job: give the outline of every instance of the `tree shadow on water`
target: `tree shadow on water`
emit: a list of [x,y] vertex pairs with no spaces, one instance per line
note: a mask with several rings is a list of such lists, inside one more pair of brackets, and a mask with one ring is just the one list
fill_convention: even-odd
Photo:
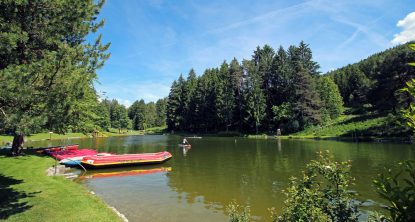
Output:
[[27,193],[13,189],[12,185],[23,183],[23,180],[19,180],[0,174],[0,220],[5,219],[15,214],[21,213],[31,208],[33,206],[26,204],[28,203],[20,199],[36,196],[34,195],[41,192],[37,192]]

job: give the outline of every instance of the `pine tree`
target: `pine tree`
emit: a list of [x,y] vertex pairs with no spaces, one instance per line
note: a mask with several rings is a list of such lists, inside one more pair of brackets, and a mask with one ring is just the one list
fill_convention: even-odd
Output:
[[86,132],[94,131],[94,109],[98,101],[93,84],[97,77],[96,70],[100,68],[109,55],[105,53],[110,44],[102,45],[100,35],[94,42],[86,41],[89,34],[95,32],[103,25],[103,21],[97,21],[97,16],[105,1],[85,1],[77,0],[75,1],[0,1],[0,30],[1,34],[0,55],[0,127],[14,134],[16,139],[20,143],[14,143],[12,151],[15,155],[19,153],[24,134],[36,133],[43,129],[47,129],[62,134],[70,129]]
[[318,93],[315,87],[314,80],[309,72],[302,68],[301,63],[297,63],[297,67],[294,67],[295,72],[293,78],[294,85],[293,88],[293,100],[291,101],[295,115],[295,119],[299,122],[299,129],[303,129],[308,126],[318,124],[322,122],[322,118],[321,101]]
[[135,130],[141,130],[145,129],[146,123],[146,105],[143,99],[139,100],[141,101],[136,101],[129,107],[128,112],[128,116],[132,121],[132,128]]
[[235,57],[231,62],[229,68],[229,73],[231,80],[232,87],[235,97],[235,106],[236,106],[233,112],[233,120],[232,122],[237,126],[239,131],[242,131],[243,123],[243,116],[244,110],[243,112],[244,107],[243,98],[243,84],[244,80],[243,73],[243,69]]
[[156,105],[156,118],[155,125],[159,127],[161,126],[165,126],[166,124],[166,119],[167,113],[166,115],[167,98],[165,98],[157,100]]
[[189,131],[193,131],[195,122],[194,119],[195,119],[195,115],[194,110],[196,109],[195,98],[196,89],[198,80],[195,72],[192,68],[189,72],[188,77],[185,84],[184,90],[184,98],[185,96],[184,105],[184,118],[183,120],[184,128]]
[[168,98],[167,107],[166,106],[167,112],[167,125],[169,130],[182,130],[184,129],[183,124],[184,119],[185,103],[184,104],[185,96],[184,90],[185,85],[185,81],[182,75],[180,75],[178,80],[173,82]]
[[320,99],[322,100],[323,106],[326,111],[328,115],[331,119],[334,119],[338,117],[342,114],[344,110],[343,103],[343,99],[340,94],[337,86],[331,78],[327,76],[324,76],[317,79],[317,90],[319,91]]
[[151,128],[155,126],[156,118],[156,106],[154,102],[150,102],[146,104],[145,105],[145,124],[144,128]]
[[219,83],[218,88],[220,89],[220,93],[217,96],[217,100],[216,104],[218,112],[218,117],[221,124],[220,125],[225,127],[227,132],[232,125],[233,117],[235,106],[235,92],[233,86],[233,79],[230,72],[229,65],[224,61],[221,66],[219,73]]
[[246,112],[248,121],[253,122],[255,129],[256,134],[258,134],[259,130],[263,120],[266,115],[265,111],[266,109],[266,103],[265,96],[261,88],[262,80],[257,67],[254,61],[243,60],[243,65],[244,69],[247,74],[247,78],[245,84],[245,92]]

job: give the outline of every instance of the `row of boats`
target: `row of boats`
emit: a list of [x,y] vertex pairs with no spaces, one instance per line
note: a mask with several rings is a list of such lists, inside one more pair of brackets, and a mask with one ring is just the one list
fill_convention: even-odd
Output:
[[98,168],[119,167],[136,165],[155,164],[162,163],[172,158],[172,155],[166,151],[154,153],[128,154],[99,153],[95,150],[89,149],[79,149],[79,145],[69,145],[67,146],[55,147],[51,147],[37,150],[37,152],[47,154],[55,158],[62,164],[69,167],[74,167],[81,166],[87,168]]

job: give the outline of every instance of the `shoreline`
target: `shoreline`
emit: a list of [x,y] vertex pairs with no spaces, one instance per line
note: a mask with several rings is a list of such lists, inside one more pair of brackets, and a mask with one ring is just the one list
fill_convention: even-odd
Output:
[[298,140],[328,140],[348,142],[362,142],[385,143],[401,143],[410,144],[414,143],[414,138],[406,136],[404,137],[388,137],[366,136],[351,137],[349,136],[326,136],[304,135],[300,136],[296,135],[284,135],[280,136],[265,134],[260,134],[256,135],[252,134],[228,135],[220,134],[212,134],[206,133],[208,134],[199,133],[201,134],[179,132],[174,134],[165,134],[170,135],[181,136],[192,139],[192,136],[211,137],[228,137],[237,138],[260,139],[284,139],[291,140],[289,139]]
[[110,206],[104,201],[92,192],[85,186],[65,178],[64,176],[47,176],[47,169],[54,165],[54,160],[46,156],[40,156],[32,154],[16,157],[7,157],[0,152],[0,181],[2,185],[2,189],[0,189],[0,195],[6,199],[8,207],[3,209],[1,213],[0,218],[9,221],[47,221],[126,221],[120,215],[119,211]]

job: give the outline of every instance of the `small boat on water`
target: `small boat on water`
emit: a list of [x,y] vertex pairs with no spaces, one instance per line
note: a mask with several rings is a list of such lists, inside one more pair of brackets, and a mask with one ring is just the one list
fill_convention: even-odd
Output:
[[165,151],[163,152],[154,153],[132,154],[113,155],[107,156],[94,156],[84,157],[81,162],[82,165],[87,168],[96,168],[115,167],[119,167],[135,165],[156,164],[162,163],[170,159],[173,156],[169,152]]
[[81,165],[81,161],[84,157],[95,156],[108,156],[113,155],[115,154],[107,153],[99,153],[91,155],[75,156],[77,155],[69,156],[65,156],[67,157],[59,161],[59,163],[68,167],[76,167],[80,165]]
[[59,151],[51,152],[50,153],[51,156],[58,160],[61,160],[69,158],[71,159],[73,158],[90,156],[95,155],[99,154],[98,153],[96,150],[88,149],[81,149],[77,150],[77,149],[75,150],[63,150]]

